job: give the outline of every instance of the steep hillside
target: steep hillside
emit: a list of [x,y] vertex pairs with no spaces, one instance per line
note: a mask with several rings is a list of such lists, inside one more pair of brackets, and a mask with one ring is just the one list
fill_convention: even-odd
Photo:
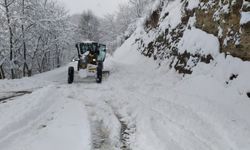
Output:
[[239,58],[243,60],[250,60],[250,4],[249,0],[181,0],[169,1],[158,1],[154,3],[152,11],[139,23],[137,29],[131,38],[139,51],[146,56],[154,59],[160,65],[167,62],[170,68],[174,68],[180,73],[191,74],[194,66],[195,66],[200,62],[209,63],[222,53],[226,56],[231,55]]

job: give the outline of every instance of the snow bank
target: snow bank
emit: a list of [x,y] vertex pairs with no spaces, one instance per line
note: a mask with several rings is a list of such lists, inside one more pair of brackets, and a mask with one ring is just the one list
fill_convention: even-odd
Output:
[[189,0],[188,4],[187,9],[192,10],[193,10],[193,9],[198,7],[200,2],[199,0]]
[[241,12],[241,17],[240,24],[242,25],[247,23],[250,22],[250,12]]
[[136,49],[137,45],[134,45],[133,42],[135,39],[133,38],[134,36],[133,34],[132,37],[125,41],[125,42],[121,47],[116,50],[114,54],[114,58],[115,60],[120,62],[122,63],[131,64],[135,64],[139,62],[140,61],[145,60],[145,56],[144,58]]
[[[181,21],[182,13],[182,9],[181,1],[177,0],[169,2],[168,6],[163,8],[159,25],[156,29],[145,31],[143,26],[139,26],[133,36],[129,39],[119,48],[114,56],[117,62],[121,61],[129,66],[119,69],[120,77],[117,73],[117,81],[125,88],[117,91],[124,94],[123,98],[115,99],[126,108],[128,113],[137,115],[136,122],[136,138],[135,143],[132,143],[134,149],[139,149],[150,150],[154,149],[161,150],[171,149],[178,150],[195,150],[224,149],[247,150],[250,148],[250,123],[249,114],[250,102],[247,93],[250,92],[250,84],[247,82],[250,75],[249,67],[250,63],[219,53],[220,46],[218,38],[199,29],[195,28],[195,18],[191,18],[186,28],[173,32],[181,34],[184,29],[183,35],[178,44],[179,53],[189,52],[193,54],[212,55],[214,59],[210,64],[198,63],[193,69],[192,75],[186,75],[181,77],[174,71],[168,68],[171,61],[166,58],[165,62],[160,65],[148,58],[142,58],[137,50],[143,51],[135,43],[136,39],[143,40],[143,44],[148,45],[148,43],[157,41],[155,39],[168,29],[170,33]],[[189,1],[189,9],[197,7],[199,1]],[[219,11],[227,12],[227,5]],[[126,81],[120,79],[125,75]],[[136,62],[144,62],[144,66]],[[220,35],[223,29],[219,29]],[[154,50],[160,49],[156,46]],[[160,67],[157,70],[155,66]],[[176,43],[169,43],[174,45]]]
[[[247,81],[250,75],[249,69],[250,63],[244,62],[239,59],[228,56],[225,58],[224,54],[220,54],[214,51],[214,62],[209,64],[199,63],[194,69],[192,74],[178,79],[178,74],[170,71],[163,73],[150,65],[141,66],[137,64],[125,68],[121,67],[117,75],[117,81],[124,87],[122,91],[119,95],[125,95],[120,98],[113,97],[117,103],[123,104],[122,108],[126,110],[131,114],[136,114],[136,137],[135,143],[132,143],[134,149],[140,149],[149,150],[154,149],[161,150],[170,149],[181,150],[183,149],[188,150],[201,149],[205,150],[214,149],[223,149],[248,150],[250,147],[250,126],[249,112],[250,102],[246,93],[250,91],[250,86]],[[136,49],[132,45],[127,52],[123,54],[129,57],[124,57],[123,62],[130,61]],[[206,33],[193,29],[203,36],[211,36]],[[126,51],[128,43],[126,47],[121,47],[118,51]],[[133,62],[142,62],[133,57]],[[152,63],[149,58],[144,64]],[[126,74],[125,81],[122,80],[122,75]],[[201,42],[195,45],[202,47]],[[232,75],[238,76],[232,79]],[[119,62],[120,58],[115,60]],[[196,44],[191,44],[192,47]]]
[[179,47],[178,45],[179,51],[180,53],[184,53],[186,51],[191,53],[194,54],[199,53],[197,54],[202,54],[206,55],[211,54],[214,56],[219,54],[219,50],[220,46],[218,38],[211,34],[209,34],[199,29],[193,27],[193,28],[185,30],[184,34],[180,42],[179,43]]
[[181,0],[176,0],[174,1],[170,1],[166,6],[165,8],[164,6],[162,13],[161,12],[162,18],[165,14],[169,13],[168,17],[165,18],[160,25],[160,28],[164,29],[168,27],[171,29],[177,28],[176,27],[180,22],[181,24],[182,12],[181,14],[182,6]]

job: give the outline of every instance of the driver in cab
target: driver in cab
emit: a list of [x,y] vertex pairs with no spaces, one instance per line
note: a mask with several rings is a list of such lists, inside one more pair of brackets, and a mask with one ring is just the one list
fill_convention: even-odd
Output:
[[88,56],[87,54],[88,63],[95,65],[96,65],[96,62],[97,56],[94,49],[93,48],[89,48],[88,50],[89,52]]

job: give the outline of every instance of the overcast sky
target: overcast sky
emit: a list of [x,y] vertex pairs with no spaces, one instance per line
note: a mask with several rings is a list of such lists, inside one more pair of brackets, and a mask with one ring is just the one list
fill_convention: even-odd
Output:
[[96,15],[101,17],[108,13],[112,13],[116,11],[119,3],[124,3],[128,1],[129,0],[58,0],[58,1],[63,3],[63,4],[70,12],[70,14],[81,13],[85,10],[91,9]]

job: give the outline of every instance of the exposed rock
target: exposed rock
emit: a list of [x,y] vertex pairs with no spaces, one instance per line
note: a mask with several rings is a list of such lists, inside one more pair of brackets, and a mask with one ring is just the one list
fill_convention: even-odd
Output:
[[243,5],[242,10],[242,11],[246,12],[250,11],[250,5]]
[[[248,11],[250,5],[245,1],[249,2],[250,0],[238,0],[234,1],[230,0],[223,0],[219,1],[215,0],[200,0],[198,7],[191,8],[193,10],[188,9],[188,5],[191,0],[183,0],[180,2],[182,7],[180,11],[182,12],[181,21],[174,29],[169,25],[164,24],[165,29],[161,27],[162,22],[170,17],[173,17],[169,11],[163,11],[163,8],[168,6],[167,2],[163,2],[163,4],[150,15],[145,23],[145,33],[134,42],[137,43],[139,47],[139,51],[144,55],[153,59],[161,65],[161,61],[168,59],[172,60],[169,66],[170,68],[174,68],[177,72],[184,74],[192,74],[192,67],[195,67],[199,62],[208,63],[214,60],[212,54],[206,54],[206,55],[197,53],[193,54],[189,53],[188,50],[184,53],[179,53],[179,44],[185,31],[192,28],[192,26],[209,34],[212,34],[219,39],[220,52],[240,58],[243,60],[250,60],[250,22],[243,25],[240,24],[241,16],[241,11]],[[157,36],[150,41],[143,39],[150,35],[155,35]],[[188,62],[193,62],[190,67]]]
[[154,11],[153,12],[149,19],[146,21],[145,26],[149,29],[156,28],[158,25],[160,17],[160,14],[161,10],[159,9]]
[[232,74],[229,79],[229,80],[233,80],[237,78],[238,76],[238,74]]
[[[228,0],[224,0],[222,4],[223,4],[223,6],[219,6],[219,1],[215,2],[214,1],[214,5],[211,5],[209,9],[202,9],[202,7],[196,10],[196,14],[197,20],[196,27],[201,29],[216,36],[218,36],[219,31],[219,27],[223,29],[223,32],[221,37],[217,37],[220,39],[220,51],[226,53],[230,53],[232,56],[241,58],[243,60],[250,60],[250,42],[249,44],[250,38],[250,23],[242,25],[242,27],[240,24],[241,14],[240,14],[243,3],[243,0],[236,0],[234,4],[233,1]],[[229,11],[228,12],[218,11],[223,9],[228,3],[229,7]],[[217,14],[219,19],[217,20],[214,19],[216,12]],[[203,1],[206,5],[209,1]]]

